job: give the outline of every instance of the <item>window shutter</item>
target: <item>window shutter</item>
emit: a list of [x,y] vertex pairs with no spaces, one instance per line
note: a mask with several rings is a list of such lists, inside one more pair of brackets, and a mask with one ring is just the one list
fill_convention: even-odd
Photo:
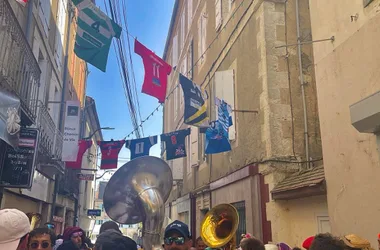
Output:
[[171,66],[175,67],[177,66],[178,60],[178,35],[175,35],[173,38],[172,51],[173,49],[172,54],[172,61],[173,65]]
[[191,166],[198,166],[199,164],[199,160],[198,147],[199,147],[198,143],[198,139],[199,129],[196,127],[191,127],[190,142],[190,160]]
[[207,17],[205,12],[203,12],[203,14],[201,16],[201,51],[202,49],[201,55],[203,55],[201,61],[203,63],[205,59],[206,55],[204,53],[206,49],[206,42],[207,24]]
[[63,45],[65,36],[66,16],[67,15],[66,10],[67,4],[67,0],[59,0],[58,12],[57,19],[57,26],[55,44],[55,60],[59,71],[61,70],[63,63],[62,61],[63,57]]
[[187,76],[189,79],[193,79],[193,63],[194,65],[193,56],[193,41],[191,41],[190,44],[187,58],[188,62],[188,72]]
[[222,0],[215,0],[215,20],[216,18],[215,25],[215,29],[218,30],[219,30],[222,24]]
[[50,21],[51,2],[50,0],[40,0],[39,5],[39,16],[41,20],[44,30],[46,36],[48,36]]
[[[179,105],[178,104],[178,91],[180,87],[178,86],[174,91],[173,95],[174,93],[174,120],[175,122],[177,118]],[[176,84],[177,86],[177,83]]]
[[172,166],[173,180],[182,180],[183,178],[183,158],[178,158],[180,159],[176,159],[172,160],[170,165]]
[[[215,97],[222,99],[230,105],[233,111],[235,109],[234,80],[234,70],[227,70],[225,71],[219,71],[215,73]],[[235,140],[236,138],[236,123],[235,114],[236,113],[232,112],[231,116],[232,116],[233,125],[229,128],[229,139],[231,140]],[[217,109],[215,108],[216,118],[217,116]]]
[[202,13],[201,15],[198,22],[198,53],[197,58],[198,56],[199,60],[201,60],[202,52]]
[[182,51],[184,47],[185,43],[185,12],[182,13],[181,22],[181,31],[180,29],[181,35],[181,47],[180,51]]
[[187,8],[188,14],[188,30],[192,29],[191,28],[192,21],[193,15],[193,0],[187,0],[188,6],[188,10]]

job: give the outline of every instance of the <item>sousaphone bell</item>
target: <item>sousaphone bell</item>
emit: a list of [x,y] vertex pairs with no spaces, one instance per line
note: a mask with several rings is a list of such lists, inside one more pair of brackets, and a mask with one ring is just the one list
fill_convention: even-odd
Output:
[[106,186],[103,198],[104,207],[107,214],[111,219],[121,224],[134,224],[143,222],[143,245],[144,249],[153,249],[161,246],[161,231],[164,221],[165,216],[164,207],[165,203],[169,196],[172,188],[173,180],[171,169],[165,161],[159,158],[150,156],[144,156],[133,160],[125,164],[114,173]]

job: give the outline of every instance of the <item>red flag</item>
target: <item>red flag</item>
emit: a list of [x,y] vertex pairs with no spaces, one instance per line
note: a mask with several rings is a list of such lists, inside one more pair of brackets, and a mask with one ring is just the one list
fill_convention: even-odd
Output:
[[100,169],[117,169],[118,155],[125,142],[125,140],[121,140],[119,141],[98,141],[97,145],[98,144],[101,150],[102,156]]
[[29,0],[16,0],[16,1],[25,7],[28,1]]
[[79,148],[77,156],[77,160],[74,162],[66,162],[66,168],[76,169],[80,169],[82,164],[82,159],[84,154],[87,150],[89,148],[92,146],[92,141],[90,140],[80,140],[78,143]]
[[171,66],[139,42],[139,41],[135,40],[135,45],[134,49],[135,53],[142,57],[145,71],[144,82],[142,88],[142,92],[151,96],[156,97],[159,101],[159,103],[164,103],[165,101],[167,86],[167,79],[172,70]]

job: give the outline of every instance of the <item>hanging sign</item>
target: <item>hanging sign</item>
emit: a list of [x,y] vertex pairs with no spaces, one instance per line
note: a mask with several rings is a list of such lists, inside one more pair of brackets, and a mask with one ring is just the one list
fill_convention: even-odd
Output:
[[101,216],[101,210],[99,209],[88,209],[87,212],[87,216]]
[[19,188],[31,188],[34,172],[34,166],[37,148],[38,138],[38,130],[29,128],[21,128],[20,133],[19,143],[17,149],[12,148],[11,146],[7,146],[3,167],[0,174],[0,186],[6,187]]
[[80,101],[66,101],[66,110],[64,128],[63,142],[62,155],[62,161],[76,162],[79,148],[78,144],[80,128]]
[[94,174],[88,174],[78,173],[77,175],[77,179],[79,180],[92,181],[94,180]]

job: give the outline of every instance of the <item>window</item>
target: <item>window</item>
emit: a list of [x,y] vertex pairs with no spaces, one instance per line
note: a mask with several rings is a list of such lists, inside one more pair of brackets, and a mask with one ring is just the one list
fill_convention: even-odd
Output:
[[41,20],[44,30],[46,36],[48,36],[50,22],[51,8],[51,0],[40,0],[39,3],[39,16]]
[[[215,73],[215,82],[214,80],[215,97],[222,99],[231,106],[232,110],[236,109],[235,108],[235,97],[234,93],[235,88],[234,79],[234,70],[228,70],[224,71],[219,71]],[[229,129],[229,139],[231,140],[235,140],[236,138],[236,123],[235,114],[233,111],[231,115],[232,117],[233,124]],[[215,114],[216,120],[218,116],[218,112],[216,108],[215,107]],[[214,99],[213,97],[212,100]]]
[[207,56],[204,54],[206,50],[206,37],[207,19],[207,15],[205,11],[202,11],[198,23],[198,57],[200,61],[201,65],[205,60],[205,56]]
[[318,228],[318,233],[331,233],[331,229],[330,225],[329,216],[317,216]]
[[215,29],[218,31],[222,25],[222,0],[215,0]]
[[172,66],[175,67],[177,66],[178,60],[178,37],[176,34],[173,38],[172,49]]
[[230,204],[233,205],[236,209],[238,213],[239,217],[239,221],[238,228],[236,232],[236,242],[240,242],[241,240],[241,235],[246,233],[246,214],[245,205],[245,201],[242,201],[234,203]]
[[190,32],[192,22],[193,14],[193,0],[187,0],[188,6],[187,5],[188,9],[187,7],[188,15],[188,29]]

